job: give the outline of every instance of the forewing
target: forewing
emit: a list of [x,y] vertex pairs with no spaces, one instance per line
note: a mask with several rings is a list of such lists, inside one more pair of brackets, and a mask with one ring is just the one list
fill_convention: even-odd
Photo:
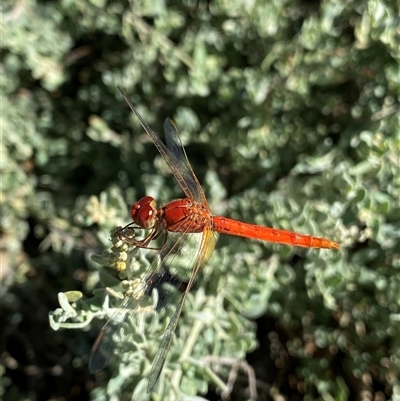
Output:
[[164,308],[169,304],[183,282],[189,280],[194,261],[192,257],[194,253],[192,249],[198,249],[201,242],[201,234],[190,234],[182,233],[169,233],[167,238],[161,249],[157,254],[144,276],[143,280],[137,278],[128,282],[137,282],[134,289],[130,289],[121,304],[102,328],[94,344],[89,359],[89,371],[94,373],[104,368],[112,357],[123,348],[123,340],[127,338],[127,334],[132,332],[130,321],[134,314],[146,309],[150,303],[153,290],[157,291],[156,297],[157,309]]
[[131,296],[126,296],[119,307],[102,328],[93,345],[89,359],[89,370],[92,374],[104,368],[108,364],[109,360],[117,351],[123,338],[127,338],[124,332],[126,330],[131,330],[128,320],[129,316],[137,310],[141,303],[141,299],[136,299]]
[[187,295],[192,287],[201,269],[206,263],[211,255],[215,247],[216,238],[211,230],[205,229],[203,233],[200,245],[197,253],[195,257],[196,262],[188,283],[180,301],[172,317],[164,334],[158,350],[155,357],[149,377],[147,392],[150,393],[157,382],[163,368],[169,348],[170,348],[172,339],[175,332],[180,315],[182,311],[183,305]]
[[205,195],[191,166],[179,136],[176,125],[170,119],[166,119],[164,123],[164,131],[167,147],[176,158],[177,166],[184,179],[184,184],[187,186],[192,198],[203,205],[207,205]]
[[153,141],[156,147],[164,158],[187,197],[193,199],[202,204],[207,205],[205,195],[191,167],[179,138],[176,128],[171,121],[167,119],[164,124],[164,129],[166,138],[167,146],[163,143],[151,128],[147,124],[136,110],[131,102],[125,95],[121,88],[118,87],[122,95],[129,106],[139,120],[144,129]]
[[202,233],[192,233],[178,232],[174,233],[168,232],[168,234],[166,242],[152,264],[152,273],[146,278],[146,282],[149,294],[154,288],[157,292],[158,302],[158,307],[166,307],[183,283],[186,287],[186,283],[189,281],[196,263],[195,256],[200,248],[202,240]]

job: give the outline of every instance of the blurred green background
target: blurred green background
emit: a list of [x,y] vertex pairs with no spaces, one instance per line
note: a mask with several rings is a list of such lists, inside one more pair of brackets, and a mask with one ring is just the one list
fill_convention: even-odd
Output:
[[[399,10],[397,1],[276,1],[128,1],[80,0],[47,1],[21,0],[1,3],[1,298],[1,390],[3,400],[227,400],[305,400],[400,400],[400,223],[399,50]],[[60,307],[57,293],[73,290],[83,292],[82,311],[87,301],[101,307],[100,298],[92,298],[93,290],[103,288],[102,274],[113,272],[90,258],[110,248],[109,229],[129,223],[129,205],[145,194],[154,196],[161,204],[183,196],[175,180],[118,92],[117,85],[123,88],[150,126],[160,134],[166,116],[175,120],[190,161],[204,189],[213,212],[250,222],[331,238],[341,244],[341,251],[300,249],[223,236],[186,303],[156,395],[146,395],[146,379],[169,312],[162,316],[153,336],[132,346],[131,357],[94,376],[87,369],[89,351],[104,321],[97,319],[81,330],[51,330],[48,313]]]

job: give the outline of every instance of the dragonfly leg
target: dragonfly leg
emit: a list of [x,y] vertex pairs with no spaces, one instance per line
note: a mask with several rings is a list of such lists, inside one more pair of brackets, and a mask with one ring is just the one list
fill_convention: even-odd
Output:
[[[140,240],[134,239],[134,235],[132,238],[125,236],[122,232],[128,228],[135,223],[131,223],[121,229],[117,231],[118,238],[122,241],[132,246],[139,248],[144,248],[144,249],[160,251],[165,244],[167,238],[165,238],[162,247],[153,247],[147,246],[150,242],[159,238],[161,234],[166,234],[164,230],[159,229],[159,227],[154,227],[156,228],[151,229],[150,233],[144,238]],[[134,231],[138,229],[143,230],[146,228],[135,226],[133,227]]]

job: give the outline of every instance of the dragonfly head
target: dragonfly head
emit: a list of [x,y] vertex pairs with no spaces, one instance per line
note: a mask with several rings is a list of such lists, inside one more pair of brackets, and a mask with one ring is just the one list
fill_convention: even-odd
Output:
[[139,200],[139,201],[132,205],[131,210],[131,217],[134,223],[143,228],[148,229],[152,228],[156,225],[157,221],[157,213],[156,202],[153,198],[149,196],[145,196]]

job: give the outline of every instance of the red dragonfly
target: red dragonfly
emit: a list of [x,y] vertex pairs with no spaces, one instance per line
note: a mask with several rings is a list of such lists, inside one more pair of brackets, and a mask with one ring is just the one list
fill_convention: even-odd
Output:
[[93,347],[89,362],[90,371],[95,372],[105,366],[116,339],[115,331],[132,311],[137,309],[140,301],[146,292],[160,284],[163,279],[172,281],[171,274],[166,273],[172,266],[178,250],[188,241],[195,245],[196,249],[187,260],[185,268],[189,275],[188,281],[162,339],[151,369],[147,391],[152,391],[162,370],[185,300],[199,272],[209,259],[215,247],[217,233],[227,234],[276,243],[309,248],[339,249],[339,244],[328,239],[246,223],[220,216],[213,215],[198,180],[191,167],[179,137],[176,127],[169,118],[164,121],[165,145],[146,123],[120,88],[119,88],[125,100],[169,166],[182,189],[186,197],[169,203],[163,207],[157,208],[155,199],[146,195],[131,207],[131,217],[136,228],[149,230],[149,234],[142,240],[132,240],[128,242],[138,248],[147,248],[151,241],[164,236],[163,244],[159,250],[159,257],[155,259],[145,280],[127,296],[118,310],[103,327]]

